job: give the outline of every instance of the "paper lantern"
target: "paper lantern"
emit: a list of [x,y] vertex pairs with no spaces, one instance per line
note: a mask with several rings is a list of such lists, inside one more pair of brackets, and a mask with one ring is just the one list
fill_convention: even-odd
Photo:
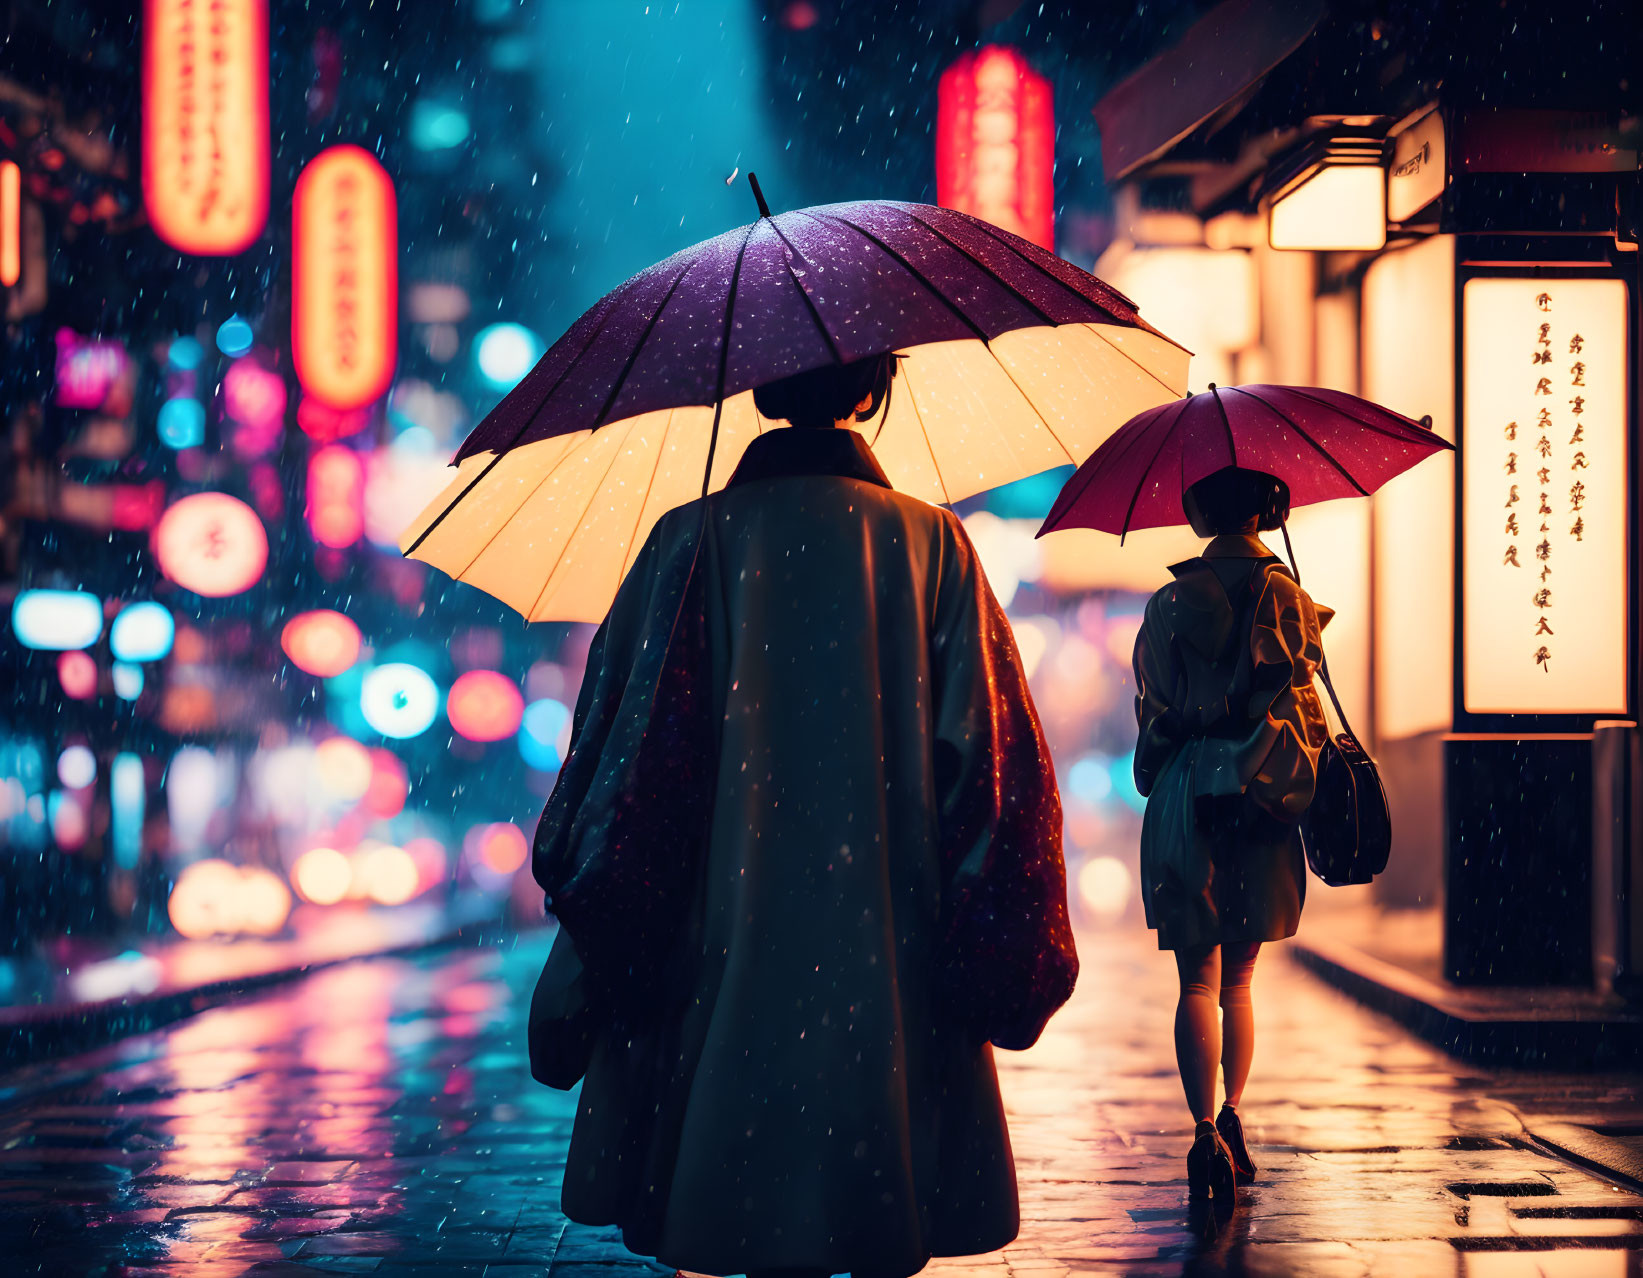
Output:
[[359,541],[364,529],[364,478],[363,465],[358,454],[341,445],[330,445],[317,451],[309,461],[307,488],[307,518],[311,532],[319,544],[335,549],[343,549]]
[[12,160],[0,161],[0,287],[13,288],[20,278],[21,256],[21,190],[19,166]]
[[184,588],[205,597],[231,596],[247,589],[260,578],[267,563],[268,543],[264,526],[249,506],[222,492],[203,492],[182,498],[168,509],[153,532],[153,549],[166,576]]
[[519,728],[524,710],[523,697],[514,681],[495,671],[477,670],[460,675],[452,685],[447,696],[447,715],[454,730],[460,735],[472,741],[491,742],[510,736]]
[[281,633],[281,647],[293,664],[309,674],[324,678],[336,677],[352,667],[360,654],[361,636],[358,627],[343,614],[329,610],[317,610],[298,615],[286,624]]
[[184,253],[226,256],[244,251],[264,229],[268,205],[269,155],[267,15],[265,0],[146,0],[144,11],[143,94],[143,191],[148,220],[161,239]]
[[989,46],[962,56],[940,76],[938,95],[937,142],[937,203],[971,214],[1053,251],[1054,229],[1053,174],[1054,146],[1053,102],[1049,83],[1029,67],[1020,53],[1004,46]]
[[1268,237],[1271,248],[1286,250],[1379,250],[1386,241],[1386,173],[1382,161],[1384,145],[1380,140],[1349,138],[1312,144],[1302,155],[1299,170],[1277,189],[1269,210]]
[[347,145],[328,148],[306,166],[296,185],[293,206],[293,358],[303,392],[338,412],[357,409],[379,398],[388,389],[396,359],[397,255],[397,215],[393,184],[378,162],[360,147]]

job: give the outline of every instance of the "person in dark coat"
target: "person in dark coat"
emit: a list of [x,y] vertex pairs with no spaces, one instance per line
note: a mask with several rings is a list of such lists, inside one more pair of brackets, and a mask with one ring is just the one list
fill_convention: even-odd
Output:
[[[1140,849],[1145,912],[1161,949],[1174,950],[1181,982],[1174,1037],[1181,1078],[1197,1129],[1188,1162],[1193,1193],[1231,1200],[1235,1181],[1255,1176],[1238,1112],[1254,1049],[1250,983],[1260,944],[1295,934],[1305,894],[1305,866],[1297,824],[1310,803],[1328,724],[1312,681],[1322,658],[1321,629],[1333,613],[1317,606],[1257,534],[1280,526],[1288,511],[1288,489],[1273,476],[1229,466],[1187,489],[1182,504],[1196,534],[1210,539],[1201,556],[1172,566],[1173,581],[1150,599],[1134,652],[1139,736],[1134,765],[1137,788],[1147,799]],[[1224,1078],[1225,1104],[1215,1116],[1217,1062]]]
[[798,376],[755,393],[761,414],[794,422],[754,440],[723,491],[668,513],[650,535],[593,644],[574,718],[572,746],[538,830],[532,868],[561,927],[532,1005],[532,1072],[561,1087],[585,1074],[563,1183],[563,1209],[574,1221],[620,1225],[630,1249],[697,1272],[912,1275],[933,1257],[999,1249],[1020,1228],[1014,1169],[991,1050],[1028,1048],[1071,992],[1078,967],[1068,919],[1058,788],[1010,629],[959,520],[949,511],[894,492],[850,418],[876,409],[895,367],[887,357]]

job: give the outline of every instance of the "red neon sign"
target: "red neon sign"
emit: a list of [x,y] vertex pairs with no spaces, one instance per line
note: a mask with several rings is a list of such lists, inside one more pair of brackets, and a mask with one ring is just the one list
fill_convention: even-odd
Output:
[[242,251],[261,234],[266,221],[269,190],[268,48],[266,0],[145,0],[143,72],[143,191],[148,220],[162,240],[185,253],[228,256]]
[[1053,101],[1048,81],[1033,71],[1018,51],[1002,46],[990,46],[961,56],[940,78],[937,129],[937,200],[940,205],[971,214],[1053,251],[1054,237],[1053,174],[1054,146]]
[[376,159],[356,145],[330,147],[308,164],[296,183],[293,212],[293,357],[304,393],[335,411],[344,412],[370,404],[388,389],[396,360],[397,254],[397,213],[393,183]]

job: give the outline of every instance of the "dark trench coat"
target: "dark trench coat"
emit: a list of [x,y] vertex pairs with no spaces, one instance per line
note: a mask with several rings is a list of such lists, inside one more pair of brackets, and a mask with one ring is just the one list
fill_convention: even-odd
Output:
[[1256,536],[1218,536],[1200,557],[1171,567],[1176,580],[1157,591],[1148,604],[1134,653],[1139,734],[1134,766],[1137,788],[1147,799],[1141,842],[1141,874],[1146,916],[1161,949],[1182,950],[1227,942],[1280,940],[1296,933],[1305,893],[1305,867],[1297,823],[1310,803],[1328,724],[1312,681],[1322,657],[1321,630],[1333,613],[1318,606]]
[[1071,991],[1077,966],[1067,914],[1058,790],[1010,631],[957,517],[893,491],[857,433],[784,428],[752,443],[726,490],[700,501],[667,514],[649,537],[594,644],[575,717],[572,748],[538,831],[533,867],[562,931],[532,1022],[533,1059],[549,1060],[577,1026],[567,1009],[579,1003],[591,1046],[564,1182],[563,1210],[578,1222],[620,1224],[629,1247],[682,1268],[717,1274],[811,1265],[832,1272],[910,1275],[935,1256],[1000,1248],[1019,1228],[1014,1168],[989,1045],[1025,1049]]

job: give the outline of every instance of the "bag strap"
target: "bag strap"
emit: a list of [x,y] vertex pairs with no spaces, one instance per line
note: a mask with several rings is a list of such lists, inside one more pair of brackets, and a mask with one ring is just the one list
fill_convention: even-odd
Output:
[[[1331,680],[1328,668],[1326,652],[1320,634],[1320,665],[1319,672],[1331,702],[1346,733],[1356,741],[1362,741],[1352,728]],[[1287,528],[1287,519],[1281,519],[1280,527],[1290,568],[1297,585],[1301,585],[1301,577],[1296,563],[1291,540]]]

